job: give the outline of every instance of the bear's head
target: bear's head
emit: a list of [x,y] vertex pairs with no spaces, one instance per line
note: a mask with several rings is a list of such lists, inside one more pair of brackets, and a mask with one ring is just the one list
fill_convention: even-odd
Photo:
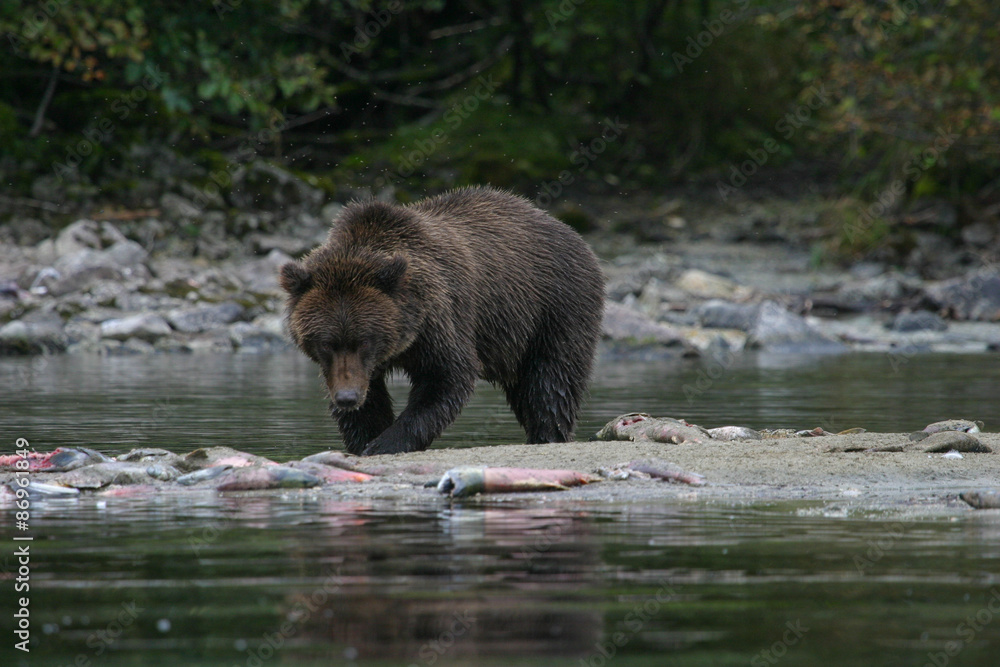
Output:
[[381,255],[368,252],[311,256],[303,263],[290,261],[280,269],[280,285],[287,293],[287,328],[297,346],[321,367],[334,409],[341,411],[353,410],[362,406],[366,398],[372,374],[378,369],[384,370],[391,360],[403,352],[412,343],[402,310],[401,298],[407,279],[408,261],[403,255]]

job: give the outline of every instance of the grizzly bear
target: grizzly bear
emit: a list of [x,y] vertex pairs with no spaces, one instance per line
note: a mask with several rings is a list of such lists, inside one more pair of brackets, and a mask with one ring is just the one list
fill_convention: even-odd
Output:
[[[325,242],[298,262],[287,263],[280,269],[280,284],[287,293],[287,328],[297,347],[320,366],[347,452],[368,455],[424,450],[455,419],[481,378],[501,387],[530,444],[570,441],[599,340],[604,300],[603,275],[593,252],[575,231],[517,196],[487,187],[458,189],[405,207],[373,200],[348,204],[334,223]],[[385,377],[398,369],[412,382],[408,404],[395,420]]]

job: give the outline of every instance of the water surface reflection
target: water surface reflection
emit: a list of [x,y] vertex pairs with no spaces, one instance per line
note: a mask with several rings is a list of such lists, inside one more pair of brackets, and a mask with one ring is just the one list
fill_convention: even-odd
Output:
[[[854,515],[818,504],[741,507],[695,504],[604,505],[566,502],[540,506],[526,501],[451,503],[429,493],[417,503],[361,502],[327,493],[295,492],[280,496],[220,497],[207,493],[138,501],[118,499],[45,502],[36,508],[32,552],[32,617],[36,635],[29,664],[73,664],[80,656],[94,664],[335,664],[602,665],[614,654],[614,664],[745,665],[755,657],[782,654],[783,664],[866,665],[921,664],[950,641],[960,642],[963,665],[994,664],[1000,629],[991,616],[1000,611],[1000,522],[985,512],[960,520],[906,520]],[[969,642],[963,621],[983,618]],[[2,531],[9,544],[11,525],[5,520]]]

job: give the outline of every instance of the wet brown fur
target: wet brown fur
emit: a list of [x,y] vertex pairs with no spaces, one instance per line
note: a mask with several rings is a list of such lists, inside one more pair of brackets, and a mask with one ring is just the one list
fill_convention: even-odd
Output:
[[[287,323],[295,344],[321,366],[332,400],[338,391],[357,392],[361,399],[355,409],[332,408],[349,452],[369,454],[423,450],[452,422],[472,393],[477,376],[501,386],[530,443],[569,441],[589,376],[603,313],[603,279],[593,253],[576,233],[519,197],[490,188],[459,189],[406,207],[370,201],[349,204],[335,222],[326,241],[301,260],[281,267],[281,285],[288,292]],[[412,383],[408,404],[396,419],[385,383],[386,375],[396,369],[406,372]]]

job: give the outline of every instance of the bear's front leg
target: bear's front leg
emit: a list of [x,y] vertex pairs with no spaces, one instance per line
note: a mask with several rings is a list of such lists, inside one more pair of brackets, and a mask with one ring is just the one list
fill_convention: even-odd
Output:
[[456,373],[454,369],[440,369],[426,370],[410,375],[413,379],[408,403],[394,423],[365,447],[361,455],[400,453],[425,450],[456,418],[463,407],[473,393],[477,375],[471,367],[466,373]]
[[366,446],[392,425],[394,417],[392,407],[392,399],[386,387],[384,375],[378,375],[371,379],[365,401],[359,408],[352,410],[339,410],[331,403],[331,411],[338,424],[347,452],[356,455],[361,454]]

